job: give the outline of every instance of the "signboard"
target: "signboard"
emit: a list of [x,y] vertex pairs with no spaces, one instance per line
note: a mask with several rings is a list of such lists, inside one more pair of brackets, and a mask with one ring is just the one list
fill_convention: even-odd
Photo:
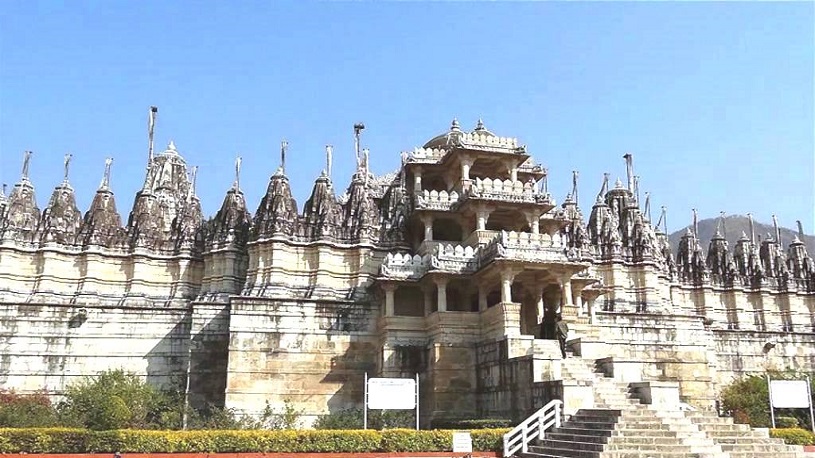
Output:
[[370,378],[367,382],[367,389],[368,397],[367,408],[372,409],[403,410],[411,410],[416,408],[416,380],[403,378]]
[[470,432],[454,432],[452,439],[452,453],[472,453],[472,440]]
[[770,380],[770,396],[773,408],[806,408],[810,407],[810,398],[808,380]]

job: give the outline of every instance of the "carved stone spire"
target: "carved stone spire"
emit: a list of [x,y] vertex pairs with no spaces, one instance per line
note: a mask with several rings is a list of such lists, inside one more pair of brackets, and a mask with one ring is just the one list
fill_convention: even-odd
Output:
[[121,217],[117,210],[114,194],[110,187],[110,175],[113,158],[106,158],[102,181],[92,200],[89,210],[85,213],[78,239],[80,243],[88,245],[99,245],[109,247],[117,245],[124,242],[124,230],[121,226]]
[[337,201],[331,186],[329,176],[321,174],[316,180],[311,194],[304,207],[303,234],[306,238],[312,239],[331,238],[341,235],[340,231],[342,224],[342,209]]
[[69,167],[72,154],[66,154],[64,158],[64,178],[62,183],[55,188],[47,206],[42,215],[39,224],[40,239],[45,242],[53,241],[64,244],[74,244],[79,233],[82,219],[81,213],[77,207],[74,191],[68,181]]
[[281,169],[272,176],[266,193],[262,199],[254,218],[252,232],[253,239],[268,237],[278,234],[289,235],[295,234],[298,228],[298,216],[296,200],[292,197],[289,181]]
[[9,196],[8,201],[7,223],[8,227],[19,234],[22,239],[27,239],[32,235],[38,224],[40,217],[40,211],[37,205],[36,200],[34,187],[29,179],[29,169],[32,152],[25,151],[20,181],[16,183]]
[[210,249],[217,245],[225,243],[243,247],[248,240],[250,226],[252,221],[251,216],[247,208],[244,195],[239,186],[239,176],[241,159],[239,156],[236,160],[236,178],[232,187],[228,190],[220,208],[212,220],[208,223],[207,234],[207,244]]

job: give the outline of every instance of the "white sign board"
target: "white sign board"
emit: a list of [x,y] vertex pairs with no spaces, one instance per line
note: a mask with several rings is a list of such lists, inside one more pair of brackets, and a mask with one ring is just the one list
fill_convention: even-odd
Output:
[[470,432],[454,432],[452,440],[453,441],[452,448],[453,453],[472,453],[472,440]]
[[399,378],[370,378],[368,381],[368,409],[407,410],[416,409],[416,381],[413,379]]
[[806,408],[810,407],[810,398],[807,380],[772,380],[770,383],[770,394],[772,402],[772,407],[777,408]]

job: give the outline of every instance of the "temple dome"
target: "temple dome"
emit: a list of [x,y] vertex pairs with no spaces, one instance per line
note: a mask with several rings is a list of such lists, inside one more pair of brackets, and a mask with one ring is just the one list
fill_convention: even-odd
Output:
[[[455,144],[457,139],[465,132],[461,130],[458,120],[454,118],[449,131],[438,135],[424,144],[423,148],[429,149],[436,148],[445,148],[451,144]],[[495,134],[485,128],[483,121],[479,119],[475,129],[473,130],[472,134],[478,134],[482,136],[493,137],[497,137]]]

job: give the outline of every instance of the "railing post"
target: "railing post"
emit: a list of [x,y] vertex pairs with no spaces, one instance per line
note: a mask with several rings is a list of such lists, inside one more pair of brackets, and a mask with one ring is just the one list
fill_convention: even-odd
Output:
[[560,403],[556,403],[555,408],[555,427],[560,427],[561,425],[561,408],[562,404]]
[[522,428],[522,450],[524,453],[528,452],[528,446],[527,433],[526,428]]

